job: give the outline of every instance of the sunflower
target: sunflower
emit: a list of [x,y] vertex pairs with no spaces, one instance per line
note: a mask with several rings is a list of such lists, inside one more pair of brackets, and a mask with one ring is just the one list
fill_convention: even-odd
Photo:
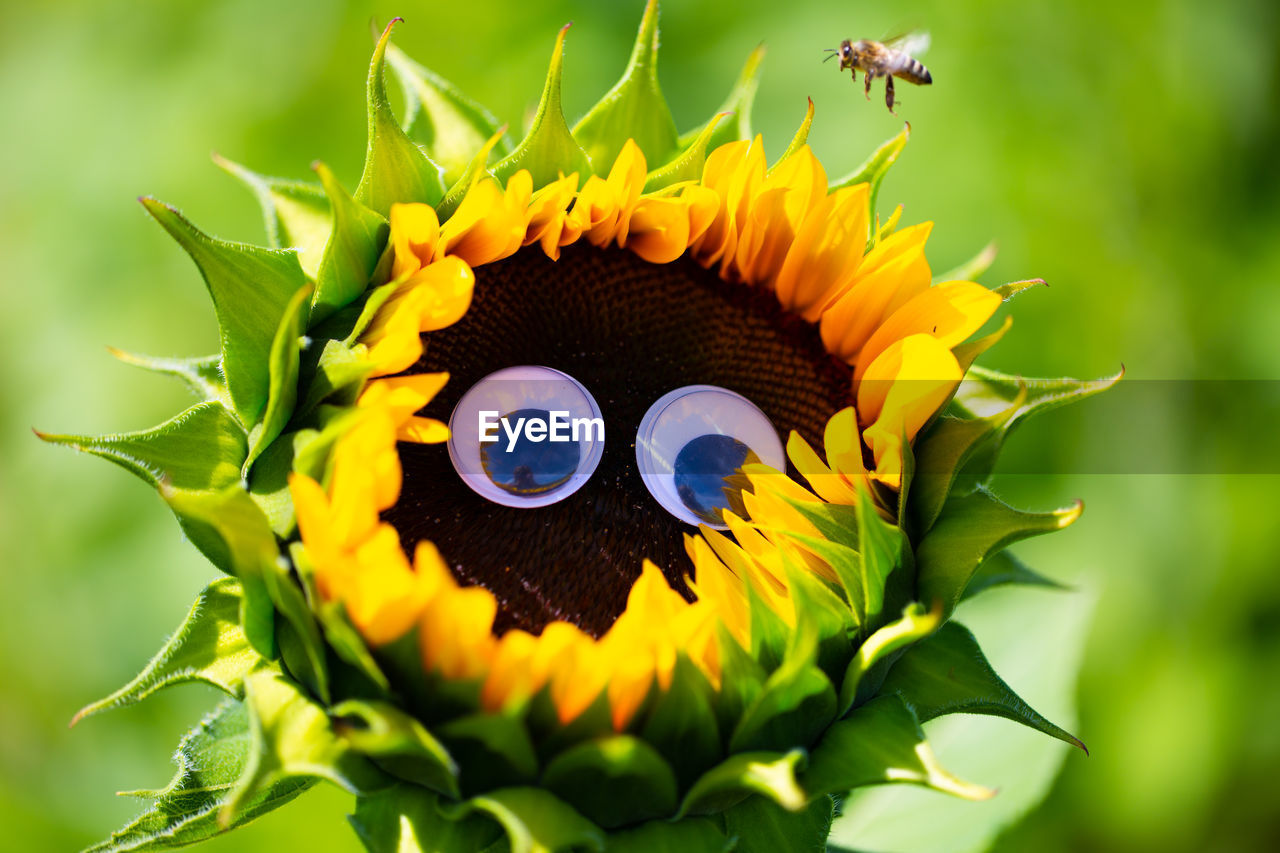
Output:
[[[1025,380],[973,366],[1010,326],[973,338],[1026,281],[991,289],[974,282],[982,261],[936,281],[924,252],[931,225],[875,215],[877,188],[908,140],[908,127],[846,178],[832,182],[806,142],[813,103],[785,154],[771,165],[748,122],[760,54],[753,54],[720,113],[680,136],[657,86],[657,2],[649,2],[623,79],[570,130],[560,108],[562,29],[529,133],[514,145],[492,115],[381,37],[368,72],[368,155],[354,194],[321,164],[316,184],[268,178],[221,159],[263,202],[272,249],[217,241],[153,198],[142,203],[195,260],[212,295],[222,331],[222,353],[202,359],[122,358],[185,379],[201,402],[152,431],[98,438],[42,435],[117,462],[157,486],[192,542],[229,576],[209,585],[173,638],[137,679],[79,716],[137,701],[167,684],[201,679],[229,695],[179,746],[179,773],[146,813],[96,849],[152,849],[197,841],[257,817],[324,779],[357,795],[353,825],[369,850],[810,849],[825,840],[838,796],[863,785],[907,782],[978,800],[994,793],[942,770],[925,741],[920,723],[954,711],[999,715],[1084,746],[1024,704],[988,665],[972,634],[949,618],[960,599],[998,583],[1044,581],[1003,551],[1013,541],[1066,527],[1081,507],[1034,514],[1007,507],[985,486],[1003,439],[1030,414],[1101,389],[1111,381]],[[502,424],[579,399],[609,431],[553,449],[533,436],[477,450],[467,419],[473,394],[501,400]],[[393,116],[384,85],[389,65],[409,97],[403,120]],[[500,384],[515,370],[540,381]]]

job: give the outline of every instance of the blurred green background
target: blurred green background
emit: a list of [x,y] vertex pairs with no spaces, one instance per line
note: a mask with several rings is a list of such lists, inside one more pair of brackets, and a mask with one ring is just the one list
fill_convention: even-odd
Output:
[[[267,173],[304,178],[318,158],[354,187],[364,152],[363,82],[371,44],[368,22],[402,14],[398,43],[516,125],[536,102],[556,29],[570,19],[564,102],[573,119],[610,86],[625,62],[642,3],[366,2],[251,0],[208,2],[0,4],[0,254],[5,303],[0,322],[0,821],[9,850],[73,850],[104,837],[141,807],[110,792],[164,785],[175,741],[214,701],[211,692],[188,686],[66,730],[73,711],[130,679],[176,624],[213,572],[184,541],[156,495],[116,468],[38,443],[28,429],[94,433],[150,427],[187,405],[181,388],[113,361],[105,345],[158,354],[204,354],[217,348],[214,319],[193,265],[132,200],[148,193],[179,205],[203,228],[233,239],[262,241],[256,202],[207,158],[211,149]],[[753,119],[774,156],[783,150],[812,95],[818,111],[810,141],[833,175],[843,174],[901,126],[877,97],[870,103],[820,53],[843,37],[877,37],[904,26],[930,29],[932,89],[898,88],[913,136],[880,199],[906,204],[905,221],[936,220],[929,253],[936,270],[948,269],[995,237],[1002,251],[987,283],[1042,276],[1053,285],[1019,298],[1014,329],[985,363],[1024,374],[1102,376],[1126,364],[1129,382],[1151,379],[1280,379],[1280,172],[1274,161],[1280,146],[1280,8],[1273,2],[884,3],[671,0],[664,9],[661,81],[682,130],[702,121],[720,102],[749,51],[763,38],[769,49]],[[1091,758],[1033,740],[1024,753],[1042,778],[1023,792],[1003,785],[1007,822],[1063,767],[1046,800],[996,842],[998,850],[1267,850],[1280,835],[1280,596],[1276,469],[1269,473],[1005,476],[999,488],[1014,501],[1045,508],[1082,496],[1089,510],[1074,529],[1020,549],[1031,564],[1081,591],[1004,593],[971,619],[1012,686],[1089,742]],[[1134,424],[1086,420],[1069,436],[1035,425],[1018,435],[1015,451],[1068,473],[1124,433],[1129,446],[1158,448],[1169,465],[1207,445],[1274,439],[1275,424],[1249,423],[1249,400],[1228,419],[1172,404]],[[324,788],[206,850],[357,849],[343,818],[348,798]],[[966,772],[962,734],[947,732],[938,749]],[[1036,674],[1071,670],[1082,653],[1075,695],[1065,675],[1055,687]],[[859,806],[872,835],[846,837],[872,846],[878,804]],[[972,729],[992,739],[1022,735],[1009,723]]]

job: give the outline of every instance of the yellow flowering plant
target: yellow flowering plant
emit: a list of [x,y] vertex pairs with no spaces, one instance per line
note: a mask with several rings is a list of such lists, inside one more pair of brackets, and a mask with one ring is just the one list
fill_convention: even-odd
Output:
[[[806,142],[814,104],[784,154],[770,165],[748,119],[760,56],[754,54],[719,114],[680,135],[657,86],[657,2],[648,3],[625,76],[571,129],[560,110],[562,29],[530,131],[515,144],[493,116],[380,36],[368,74],[368,154],[354,194],[320,163],[315,184],[268,178],[221,159],[262,201],[270,248],[225,242],[202,233],[174,208],[148,197],[142,204],[194,259],[215,303],[223,350],[204,359],[120,358],[183,379],[200,402],[147,432],[99,437],[41,435],[116,462],[157,487],[190,540],[227,576],[210,584],[166,646],[135,680],[78,716],[133,703],[175,682],[206,681],[228,698],[180,743],[178,774],[148,810],[94,850],[156,850],[196,842],[255,819],[323,779],[356,795],[353,827],[368,850],[804,850],[824,844],[840,796],[863,786],[905,782],[976,800],[994,792],[949,774],[934,758],[920,724],[951,712],[999,715],[1081,747],[1081,742],[1032,710],[992,670],[972,634],[950,618],[959,601],[997,584],[1047,582],[1004,551],[1012,542],[1070,525],[1082,507],[1032,514],[1005,505],[986,486],[1002,443],[1030,415],[1104,388],[1111,381],[1023,380],[974,365],[1011,324],[975,338],[1004,302],[1036,282],[981,286],[982,259],[936,278],[924,254],[931,223],[900,226],[901,207],[882,221],[875,211],[880,182],[909,139],[906,128],[846,178],[832,182]],[[497,370],[548,364],[602,397],[613,437],[587,484],[563,500],[536,508],[500,505],[467,488],[450,465],[448,421],[463,394]],[[725,503],[694,526],[648,494],[631,441],[653,399],[693,382],[733,389],[786,437],[783,458],[741,455],[717,482]],[[388,67],[407,93],[408,109],[397,119],[385,94]]]

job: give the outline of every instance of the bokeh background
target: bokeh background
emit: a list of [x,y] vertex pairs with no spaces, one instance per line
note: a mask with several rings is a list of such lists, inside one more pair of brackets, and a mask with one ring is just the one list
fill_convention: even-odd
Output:
[[[156,495],[117,468],[38,443],[29,430],[105,433],[150,427],[188,404],[181,388],[113,361],[105,345],[158,354],[204,354],[217,348],[214,319],[195,268],[132,199],[145,192],[180,205],[202,228],[232,239],[262,240],[256,202],[208,159],[211,148],[265,173],[304,178],[318,158],[354,187],[364,152],[363,86],[374,20],[403,15],[397,42],[517,126],[536,102],[556,29],[570,19],[564,98],[572,120],[610,86],[625,63],[642,3],[277,0],[98,2],[0,3],[0,572],[0,846],[16,850],[75,850],[105,836],[141,807],[110,792],[163,786],[175,741],[213,702],[211,691],[187,686],[66,730],[74,710],[125,683],[160,645],[213,572],[183,540]],[[812,95],[818,110],[810,141],[833,175],[845,173],[902,124],[819,58],[842,37],[881,36],[900,26],[931,30],[932,89],[899,88],[914,134],[880,199],[905,205],[905,221],[936,220],[930,255],[936,270],[949,269],[995,237],[1002,248],[988,284],[1041,275],[1053,285],[1018,298],[1015,328],[985,363],[1029,375],[1105,376],[1124,364],[1133,387],[1186,389],[1209,380],[1280,380],[1280,65],[1280,9],[1273,1],[884,3],[668,0],[663,11],[662,84],[682,130],[702,121],[720,102],[749,51],[763,38],[769,47],[753,120],[774,156],[783,150]],[[999,592],[967,617],[1014,688],[1089,742],[1090,758],[990,719],[935,732],[944,761],[1003,790],[991,805],[955,804],[928,792],[856,800],[837,838],[868,849],[1128,850],[1135,851],[1265,850],[1280,837],[1280,543],[1275,452],[1275,383],[1220,384],[1213,406],[1193,392],[1152,393],[1143,406],[1081,409],[1063,428],[1047,419],[1023,430],[1010,450],[1022,463],[998,483],[1010,500],[1044,508],[1082,496],[1089,509],[1074,529],[1020,549],[1027,561],[1078,590]],[[356,850],[344,795],[323,788],[207,850]],[[935,808],[924,821],[893,817],[915,807]]]

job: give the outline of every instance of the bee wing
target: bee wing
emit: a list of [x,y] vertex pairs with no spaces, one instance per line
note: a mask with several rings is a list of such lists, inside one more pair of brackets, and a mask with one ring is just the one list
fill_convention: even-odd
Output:
[[927,51],[931,42],[929,31],[915,30],[886,39],[882,42],[885,46],[911,56],[918,56]]

